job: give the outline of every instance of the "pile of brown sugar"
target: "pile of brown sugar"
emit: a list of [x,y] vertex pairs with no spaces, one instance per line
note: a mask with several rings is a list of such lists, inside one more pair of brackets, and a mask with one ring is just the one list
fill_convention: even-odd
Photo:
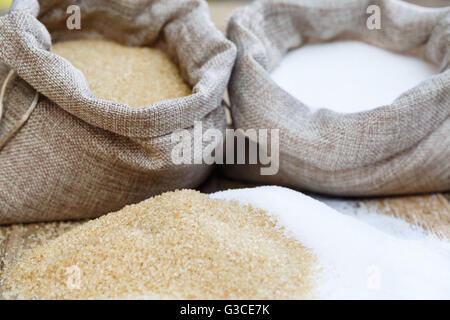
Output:
[[162,100],[183,97],[191,94],[191,89],[183,80],[177,67],[165,52],[156,48],[123,46],[117,43],[105,40],[74,40],[59,42],[53,45],[52,51],[66,59],[83,73],[93,94],[101,99],[123,103],[135,108],[141,108]]
[[83,224],[42,245],[24,252],[17,262],[6,266],[3,276],[3,290],[11,297],[45,299],[135,298],[208,299],[290,299],[311,298],[315,283],[317,261],[315,256],[298,241],[290,238],[274,219],[262,210],[223,200],[215,199],[196,191],[182,190],[163,194]]

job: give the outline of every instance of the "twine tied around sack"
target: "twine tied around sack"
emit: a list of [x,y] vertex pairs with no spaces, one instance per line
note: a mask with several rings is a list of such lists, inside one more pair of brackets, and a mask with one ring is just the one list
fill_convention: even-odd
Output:
[[[35,95],[31,104],[26,112],[9,133],[4,137],[0,141],[0,151],[4,147],[11,137],[15,135],[27,121],[37,104],[39,99],[39,93],[36,91]],[[14,70],[10,70],[2,85],[0,93],[0,126],[2,121],[4,101],[7,85],[16,74]]]

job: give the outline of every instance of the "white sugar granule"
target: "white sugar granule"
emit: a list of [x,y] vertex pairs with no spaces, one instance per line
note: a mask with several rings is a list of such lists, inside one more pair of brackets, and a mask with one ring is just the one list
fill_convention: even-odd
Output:
[[17,263],[7,265],[3,279],[3,289],[10,297],[55,299],[118,298],[222,299],[297,299],[311,297],[317,270],[316,258],[298,241],[287,236],[271,217],[261,210],[231,202],[211,198],[196,191],[183,190],[164,194],[85,223],[42,245],[25,252]]
[[323,203],[296,191],[279,187],[260,187],[251,189],[231,190],[212,194],[213,198],[235,200],[264,210],[276,217],[290,235],[297,239],[314,253],[322,270],[322,276],[318,283],[316,295],[321,298],[340,298],[363,299],[377,298],[396,299],[415,299],[450,298],[450,242],[413,227],[407,223],[396,218],[372,213],[353,215],[341,214]]
[[70,62],[84,74],[91,90],[98,98],[106,100],[124,103],[134,108],[141,108],[162,100],[183,97],[191,94],[191,89],[183,80],[177,67],[165,52],[157,48],[125,46],[111,41],[87,39],[83,40],[74,40],[59,42],[53,45],[52,51],[66,59]]
[[404,55],[388,51],[358,41],[337,41],[335,42],[305,45],[288,53],[271,73],[272,79],[283,89],[304,103],[314,111],[321,108],[326,108],[338,112],[347,113],[364,111],[392,103],[400,95],[438,72],[437,67],[416,57]]

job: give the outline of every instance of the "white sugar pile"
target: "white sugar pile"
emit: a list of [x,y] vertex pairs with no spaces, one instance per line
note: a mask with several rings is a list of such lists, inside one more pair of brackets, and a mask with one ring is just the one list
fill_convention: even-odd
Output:
[[450,298],[450,243],[420,230],[413,230],[408,223],[398,223],[398,219],[380,215],[362,216],[351,216],[342,214],[314,199],[298,192],[286,188],[276,187],[262,187],[250,189],[233,190],[212,194],[213,198],[234,200],[260,208],[279,218],[279,221],[293,237],[297,239],[317,256],[325,275],[319,282],[317,295],[322,298],[353,298],[357,299],[374,298],[400,299],[412,298]]
[[272,79],[283,89],[304,103],[314,111],[320,108],[326,108],[338,112],[348,113],[364,111],[392,103],[400,95],[438,72],[437,67],[418,58],[399,54],[388,51],[358,41],[337,41],[335,42],[306,45],[290,52],[282,59],[279,66],[272,71]]

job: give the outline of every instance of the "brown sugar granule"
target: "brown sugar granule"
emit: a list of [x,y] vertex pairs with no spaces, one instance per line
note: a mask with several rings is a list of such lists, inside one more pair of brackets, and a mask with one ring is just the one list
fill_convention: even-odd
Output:
[[177,67],[165,52],[157,48],[139,47],[131,47],[105,40],[98,40],[87,39],[83,40],[74,40],[58,42],[53,45],[52,51],[66,59],[83,73],[93,94],[101,99],[123,103],[135,108],[140,108],[162,100],[183,97],[191,94],[191,89],[183,80]]
[[36,248],[26,251],[19,261],[6,267],[3,279],[3,289],[10,297],[48,299],[131,298],[212,299],[291,299],[310,298],[314,287],[317,261],[315,256],[298,241],[288,237],[283,229],[265,211],[233,202],[210,198],[206,195],[193,190],[183,190],[163,194],[83,224]]

